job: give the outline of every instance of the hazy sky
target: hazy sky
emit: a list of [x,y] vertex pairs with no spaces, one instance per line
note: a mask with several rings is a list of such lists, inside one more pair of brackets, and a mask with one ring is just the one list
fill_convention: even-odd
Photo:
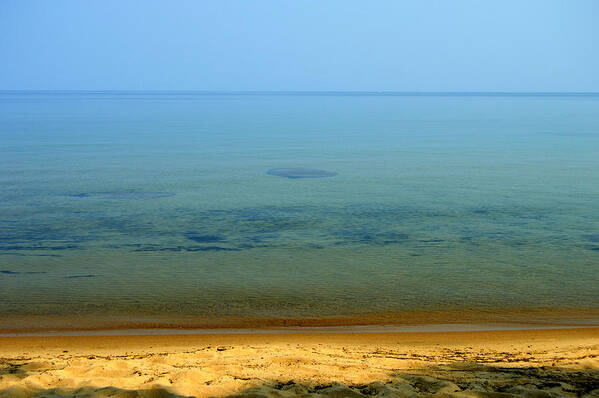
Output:
[[89,1],[79,0],[0,0],[0,89],[178,89],[201,90],[323,90],[522,91],[599,91],[599,0],[537,0],[457,1],[297,0],[194,1],[116,0]]

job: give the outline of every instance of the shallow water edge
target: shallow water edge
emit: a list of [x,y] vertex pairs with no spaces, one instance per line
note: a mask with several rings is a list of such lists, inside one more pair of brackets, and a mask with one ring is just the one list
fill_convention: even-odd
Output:
[[599,309],[572,309],[568,308],[548,309],[524,309],[487,312],[458,310],[355,315],[351,316],[300,318],[257,318],[225,317],[215,318],[152,316],[145,317],[105,316],[13,316],[3,317],[0,321],[0,336],[30,336],[109,335],[210,334],[280,333],[338,333],[437,332],[502,330],[528,330],[599,327]]

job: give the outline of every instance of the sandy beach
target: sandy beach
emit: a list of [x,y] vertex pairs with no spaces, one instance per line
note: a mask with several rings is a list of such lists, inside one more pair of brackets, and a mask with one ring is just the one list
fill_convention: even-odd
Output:
[[331,397],[400,396],[509,397],[599,396],[599,328],[580,329],[415,333],[330,333],[170,335],[120,336],[0,337],[0,397],[198,397],[221,396],[257,397],[324,396]]

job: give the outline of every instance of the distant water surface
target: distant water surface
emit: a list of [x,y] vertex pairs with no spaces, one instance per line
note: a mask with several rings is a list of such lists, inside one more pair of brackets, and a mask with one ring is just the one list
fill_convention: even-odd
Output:
[[[93,318],[107,324],[145,322],[154,325],[198,324],[226,319],[322,319],[333,317],[390,316],[422,312],[464,314],[533,311],[564,313],[599,310],[599,95],[423,95],[271,93],[237,94],[213,93],[18,93],[0,92],[0,329],[38,326],[51,319],[69,319],[68,326],[83,327]],[[272,169],[309,169],[329,173],[323,178],[280,178]]]

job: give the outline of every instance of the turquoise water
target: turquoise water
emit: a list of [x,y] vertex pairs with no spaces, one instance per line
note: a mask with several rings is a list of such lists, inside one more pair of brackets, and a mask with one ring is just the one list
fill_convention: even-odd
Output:
[[[519,95],[411,95],[127,93],[6,93],[0,95],[0,316],[7,328],[14,318],[71,316],[110,319],[217,319],[225,317],[266,318],[298,318],[442,310],[492,311],[547,308],[599,309],[599,96]],[[338,174],[325,178],[290,179],[266,173],[272,168],[316,168]]]

